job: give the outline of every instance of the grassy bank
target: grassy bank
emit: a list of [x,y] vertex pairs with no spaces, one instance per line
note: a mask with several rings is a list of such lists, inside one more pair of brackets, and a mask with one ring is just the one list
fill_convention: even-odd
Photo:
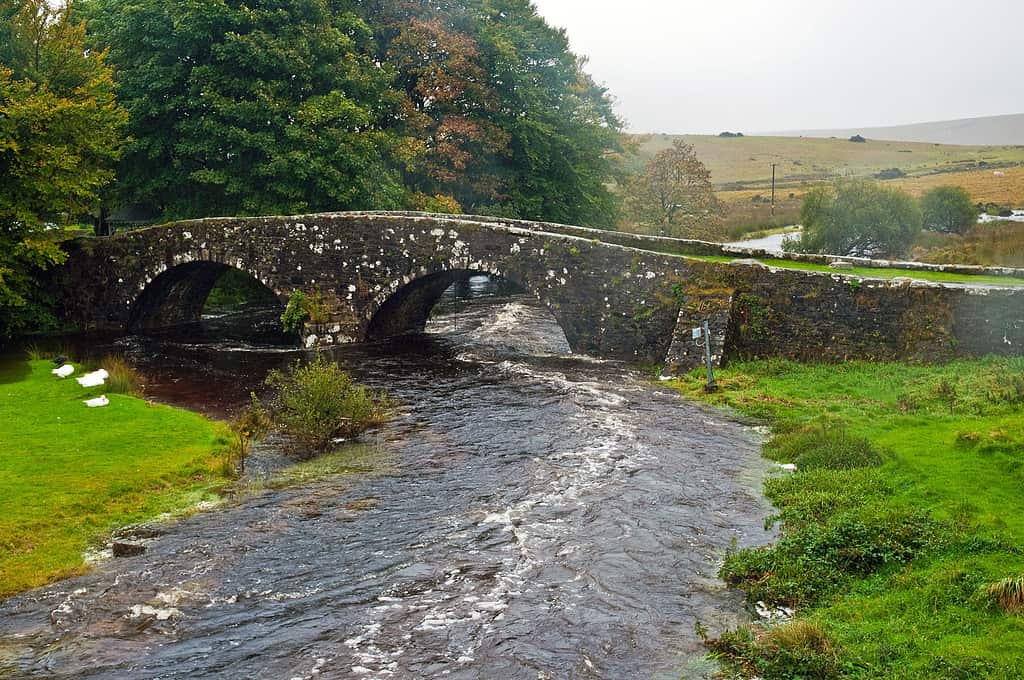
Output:
[[710,643],[737,671],[766,678],[821,677],[896,678],[1016,678],[1024,676],[1024,593],[1015,579],[1024,572],[1024,358],[958,361],[942,367],[857,363],[813,367],[780,361],[738,363],[720,372],[721,393],[704,396],[698,371],[677,383],[681,391],[768,421],[774,430],[765,454],[783,463],[795,463],[798,471],[769,479],[765,489],[777,508],[783,537],[770,548],[730,552],[721,571],[727,581],[746,590],[750,600],[797,607],[795,622],[733,631]]
[[[1024,279],[1016,277],[1005,277],[988,275],[960,274],[933,271],[890,268],[853,267],[849,269],[837,270],[824,264],[762,257],[753,259],[768,266],[794,270],[826,272],[880,279],[906,278],[941,283],[976,284],[1015,286],[1024,285]],[[684,255],[693,259],[717,262],[730,262],[738,258],[734,256],[702,255]]]
[[105,393],[102,387],[83,389],[71,378],[62,381],[49,373],[52,365],[44,360],[0,365],[0,596],[84,571],[82,551],[116,527],[185,508],[212,496],[226,481],[221,475],[220,456],[228,441],[221,427],[191,412],[153,404],[131,396],[107,393],[111,404],[101,408],[87,408],[81,400]]
[[1024,222],[998,221],[973,227],[966,235],[931,235],[936,242],[927,247],[915,249],[914,258],[922,262],[947,263],[983,264],[1012,267],[1024,267]]

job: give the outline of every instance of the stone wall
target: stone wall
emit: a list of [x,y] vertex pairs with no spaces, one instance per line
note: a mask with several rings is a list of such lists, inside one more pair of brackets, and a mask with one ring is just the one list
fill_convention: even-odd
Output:
[[[778,269],[756,264],[723,264],[699,262],[692,266],[688,293],[698,302],[704,290],[714,319],[718,319],[723,361],[777,356],[806,361],[885,360],[945,361],[958,357],[1024,354],[1024,288],[1000,287],[970,287],[929,283],[904,279],[885,280],[835,274]],[[671,370],[684,370],[693,366],[692,356],[669,355],[667,362]],[[675,335],[673,345],[693,344],[682,322]],[[722,305],[728,304],[728,322],[722,324]],[[696,319],[693,315],[685,321],[691,326]]]

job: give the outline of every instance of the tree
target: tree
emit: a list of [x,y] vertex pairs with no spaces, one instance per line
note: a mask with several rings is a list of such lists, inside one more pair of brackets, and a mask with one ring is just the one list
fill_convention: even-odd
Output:
[[41,330],[54,322],[37,279],[42,271],[61,262],[65,256],[51,237],[48,225],[59,226],[97,208],[101,192],[113,177],[112,167],[119,156],[127,114],[115,103],[112,75],[103,52],[85,50],[85,26],[75,20],[68,5],[49,6],[44,0],[0,0],[0,15],[4,20],[0,50],[0,165],[0,327],[0,338],[26,331]]
[[152,204],[168,218],[255,214],[290,214],[322,210],[408,207],[408,197],[398,170],[414,154],[409,140],[395,132],[394,122],[402,117],[402,96],[391,87],[392,70],[374,61],[371,29],[355,13],[357,2],[346,0],[254,0],[250,2],[168,2],[164,0],[86,0],[95,44],[109,46],[111,60],[117,68],[119,95],[130,112],[132,141],[122,162],[120,177],[126,200]]
[[661,151],[649,161],[641,172],[628,181],[625,190],[627,206],[630,217],[637,223],[652,226],[659,234],[688,238],[707,238],[712,236],[720,221],[721,207],[715,196],[709,171],[697,157],[692,146],[677,138],[672,147]]
[[893,257],[904,256],[920,233],[922,225],[921,211],[914,199],[898,189],[886,187],[870,181],[858,179],[842,181],[832,185],[815,187],[805,195],[801,211],[801,218],[804,230],[801,239],[790,247],[800,251],[846,255]]
[[378,59],[398,69],[397,83],[406,94],[415,114],[405,119],[424,154],[406,180],[420,196],[451,197],[463,211],[609,227],[617,220],[617,200],[608,188],[617,170],[613,153],[620,149],[621,121],[615,116],[609,95],[584,72],[585,61],[571,52],[564,32],[548,26],[528,0],[381,0],[364,2],[364,16],[378,37]]
[[921,198],[924,228],[934,231],[949,233],[964,234],[978,222],[978,210],[970,195],[964,188],[956,186],[942,186],[927,191]]

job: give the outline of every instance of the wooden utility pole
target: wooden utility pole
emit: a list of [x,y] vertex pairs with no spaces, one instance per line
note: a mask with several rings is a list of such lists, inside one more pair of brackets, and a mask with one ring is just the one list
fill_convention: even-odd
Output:
[[771,163],[772,171],[771,194],[771,216],[774,217],[775,215],[775,195],[776,173],[776,163]]

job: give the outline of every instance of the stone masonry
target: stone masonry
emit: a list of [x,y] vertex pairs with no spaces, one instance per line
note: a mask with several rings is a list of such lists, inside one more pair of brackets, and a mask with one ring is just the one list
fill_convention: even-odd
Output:
[[304,331],[302,341],[309,347],[368,340],[422,329],[436,300],[449,285],[479,272],[504,277],[532,292],[550,309],[574,352],[647,364],[665,363],[670,370],[687,370],[703,359],[689,333],[705,319],[711,321],[716,359],[779,356],[808,360],[885,359],[944,360],[958,356],[1024,355],[1024,288],[954,286],[770,268],[749,261],[733,263],[686,258],[680,253],[715,254],[711,244],[611,233],[570,226],[499,219],[412,213],[332,213],[289,217],[225,218],[185,221],[99,239],[70,242],[68,262],[55,273],[52,287],[66,322],[82,330],[135,331],[196,321],[215,280],[230,267],[249,273],[284,300],[296,289],[321,298],[328,313]]

